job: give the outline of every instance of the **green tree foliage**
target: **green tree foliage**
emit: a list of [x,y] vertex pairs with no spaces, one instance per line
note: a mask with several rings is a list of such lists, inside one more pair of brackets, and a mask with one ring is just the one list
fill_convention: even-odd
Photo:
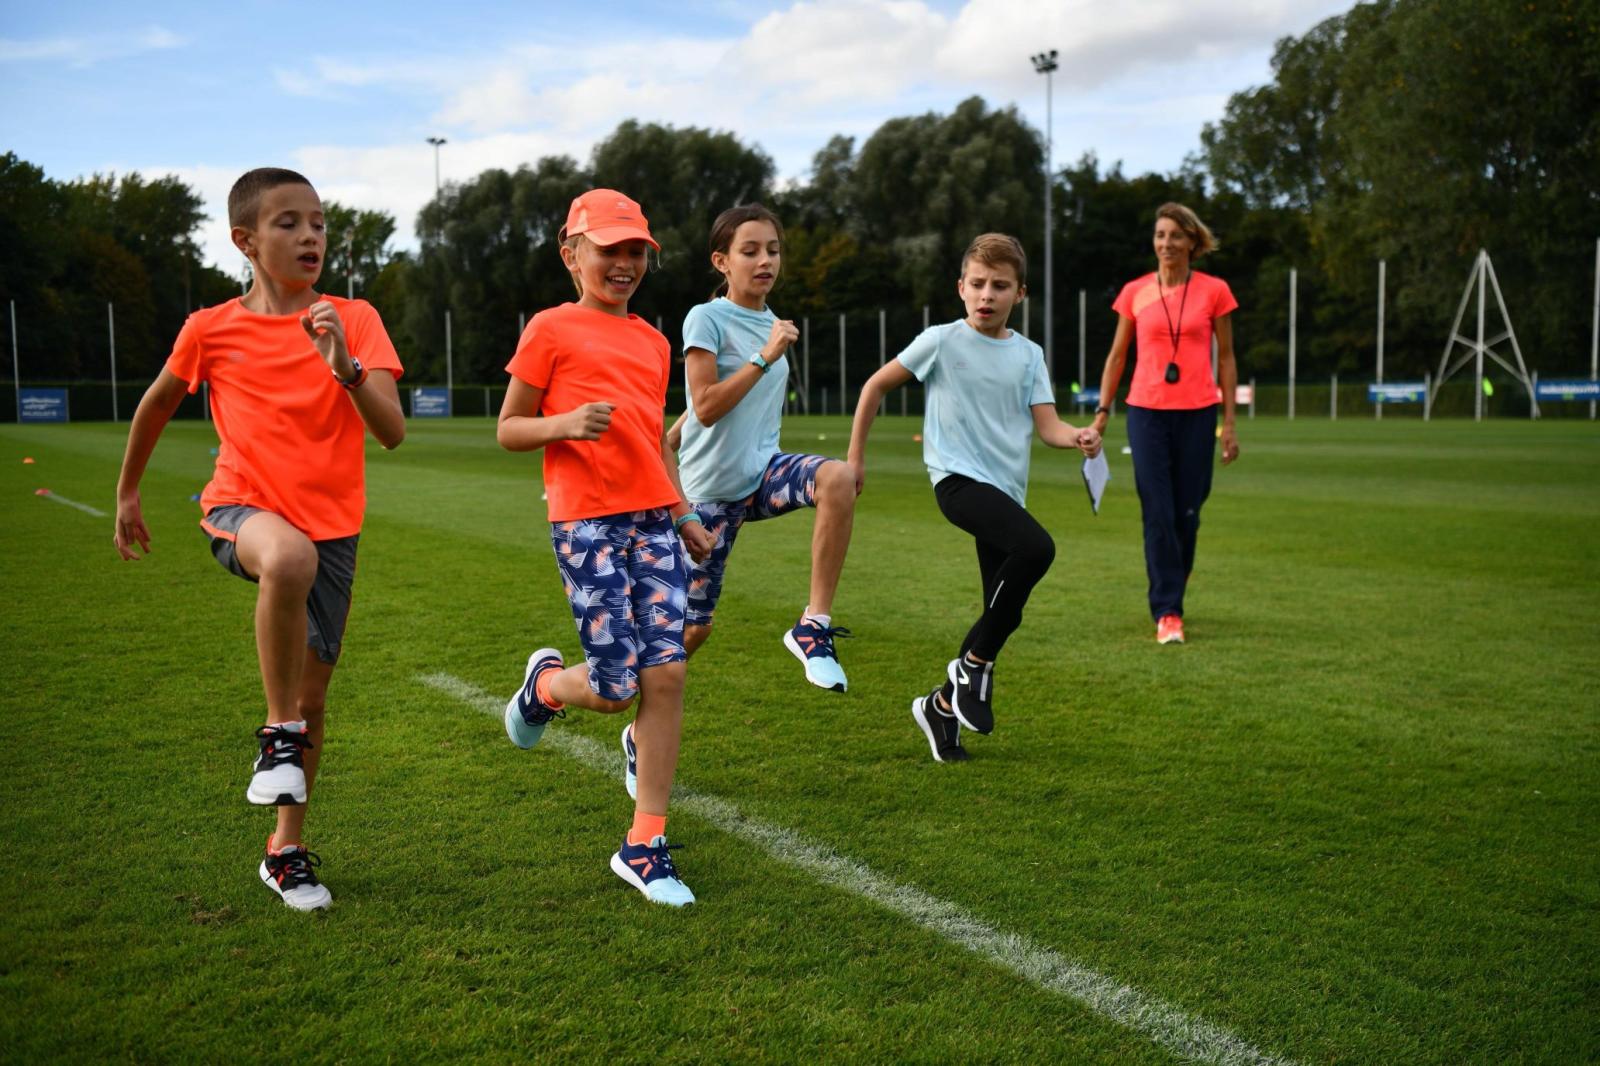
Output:
[[236,292],[234,283],[220,272],[199,266],[193,234],[205,220],[198,195],[174,177],[147,181],[139,175],[99,176],[68,183],[51,182],[39,169],[8,153],[0,157],[0,270],[1,298],[17,301],[23,376],[37,379],[104,378],[110,375],[110,349],[107,304],[115,306],[118,371],[125,378],[151,376],[159,369],[188,311]]
[[1550,372],[1583,370],[1600,176],[1600,8],[1588,0],[1384,0],[1362,4],[1277,47],[1273,83],[1233,96],[1221,121],[1202,134],[1202,160],[1223,193],[1240,197],[1251,225],[1262,226],[1285,257],[1301,266],[1303,308],[1310,307],[1312,365],[1365,364],[1371,352],[1377,259],[1388,259],[1390,288],[1389,359],[1399,372],[1419,373],[1434,366],[1478,248],[1487,248],[1494,259],[1529,366]]
[[322,289],[335,295],[367,294],[394,254],[389,246],[396,228],[395,218],[387,212],[353,209],[332,200],[323,204],[327,247],[325,265],[320,284]]

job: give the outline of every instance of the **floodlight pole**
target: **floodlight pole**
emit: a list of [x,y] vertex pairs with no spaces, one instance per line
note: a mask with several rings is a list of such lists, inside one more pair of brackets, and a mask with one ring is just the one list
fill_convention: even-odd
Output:
[[353,300],[354,245],[354,224],[352,219],[352,224],[346,235],[347,267],[347,298]]
[[1045,293],[1044,316],[1044,349],[1047,366],[1052,383],[1054,379],[1053,352],[1053,251],[1052,244],[1053,158],[1053,72],[1058,69],[1058,49],[1032,55],[1031,60],[1036,72],[1045,75],[1047,109],[1044,196],[1044,279]]
[[1086,290],[1080,289],[1078,295],[1078,380],[1080,384],[1080,388],[1087,387],[1086,366]]
[[436,200],[441,190],[440,169],[440,147],[444,144],[449,142],[444,137],[429,136],[425,141],[434,147],[435,165],[435,172]]

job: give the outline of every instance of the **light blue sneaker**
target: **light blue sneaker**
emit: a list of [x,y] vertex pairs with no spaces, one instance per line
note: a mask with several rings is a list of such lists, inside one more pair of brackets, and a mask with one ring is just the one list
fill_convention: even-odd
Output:
[[552,718],[565,717],[565,710],[553,710],[544,705],[536,696],[537,677],[549,669],[561,669],[563,665],[561,653],[554,648],[541,648],[529,656],[523,686],[507,703],[504,715],[504,722],[507,734],[512,743],[523,749],[531,748],[539,742],[546,725]]
[[695,902],[694,895],[679,877],[672,860],[665,836],[659,834],[646,844],[636,845],[630,844],[625,837],[623,844],[610,860],[611,869],[622,879],[636,888],[652,902],[681,907]]
[[633,725],[631,721],[623,730],[621,736],[621,742],[625,758],[625,785],[628,795],[632,798],[637,798],[637,752],[632,733]]
[[784,645],[804,664],[807,679],[812,685],[839,692],[845,692],[847,688],[846,676],[838,662],[833,642],[835,637],[850,637],[850,631],[842,627],[826,627],[813,624],[803,619],[784,635]]

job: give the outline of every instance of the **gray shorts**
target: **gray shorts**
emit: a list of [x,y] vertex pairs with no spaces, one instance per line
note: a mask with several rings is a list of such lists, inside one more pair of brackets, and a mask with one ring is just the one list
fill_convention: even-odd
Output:
[[[322,662],[331,665],[338,661],[351,600],[359,534],[346,537],[313,542],[319,557],[318,571],[306,601],[308,645]],[[200,524],[210,538],[211,551],[219,563],[232,574],[256,583],[257,577],[246,572],[238,559],[235,545],[237,534],[244,521],[263,510],[245,505],[221,505],[208,511]]]

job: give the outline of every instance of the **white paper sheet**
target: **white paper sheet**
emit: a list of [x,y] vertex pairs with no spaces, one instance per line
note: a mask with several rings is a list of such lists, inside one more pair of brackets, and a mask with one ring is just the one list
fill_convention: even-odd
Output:
[[1094,459],[1084,459],[1082,473],[1093,513],[1098,514],[1100,504],[1107,484],[1111,477],[1109,466],[1103,449]]

